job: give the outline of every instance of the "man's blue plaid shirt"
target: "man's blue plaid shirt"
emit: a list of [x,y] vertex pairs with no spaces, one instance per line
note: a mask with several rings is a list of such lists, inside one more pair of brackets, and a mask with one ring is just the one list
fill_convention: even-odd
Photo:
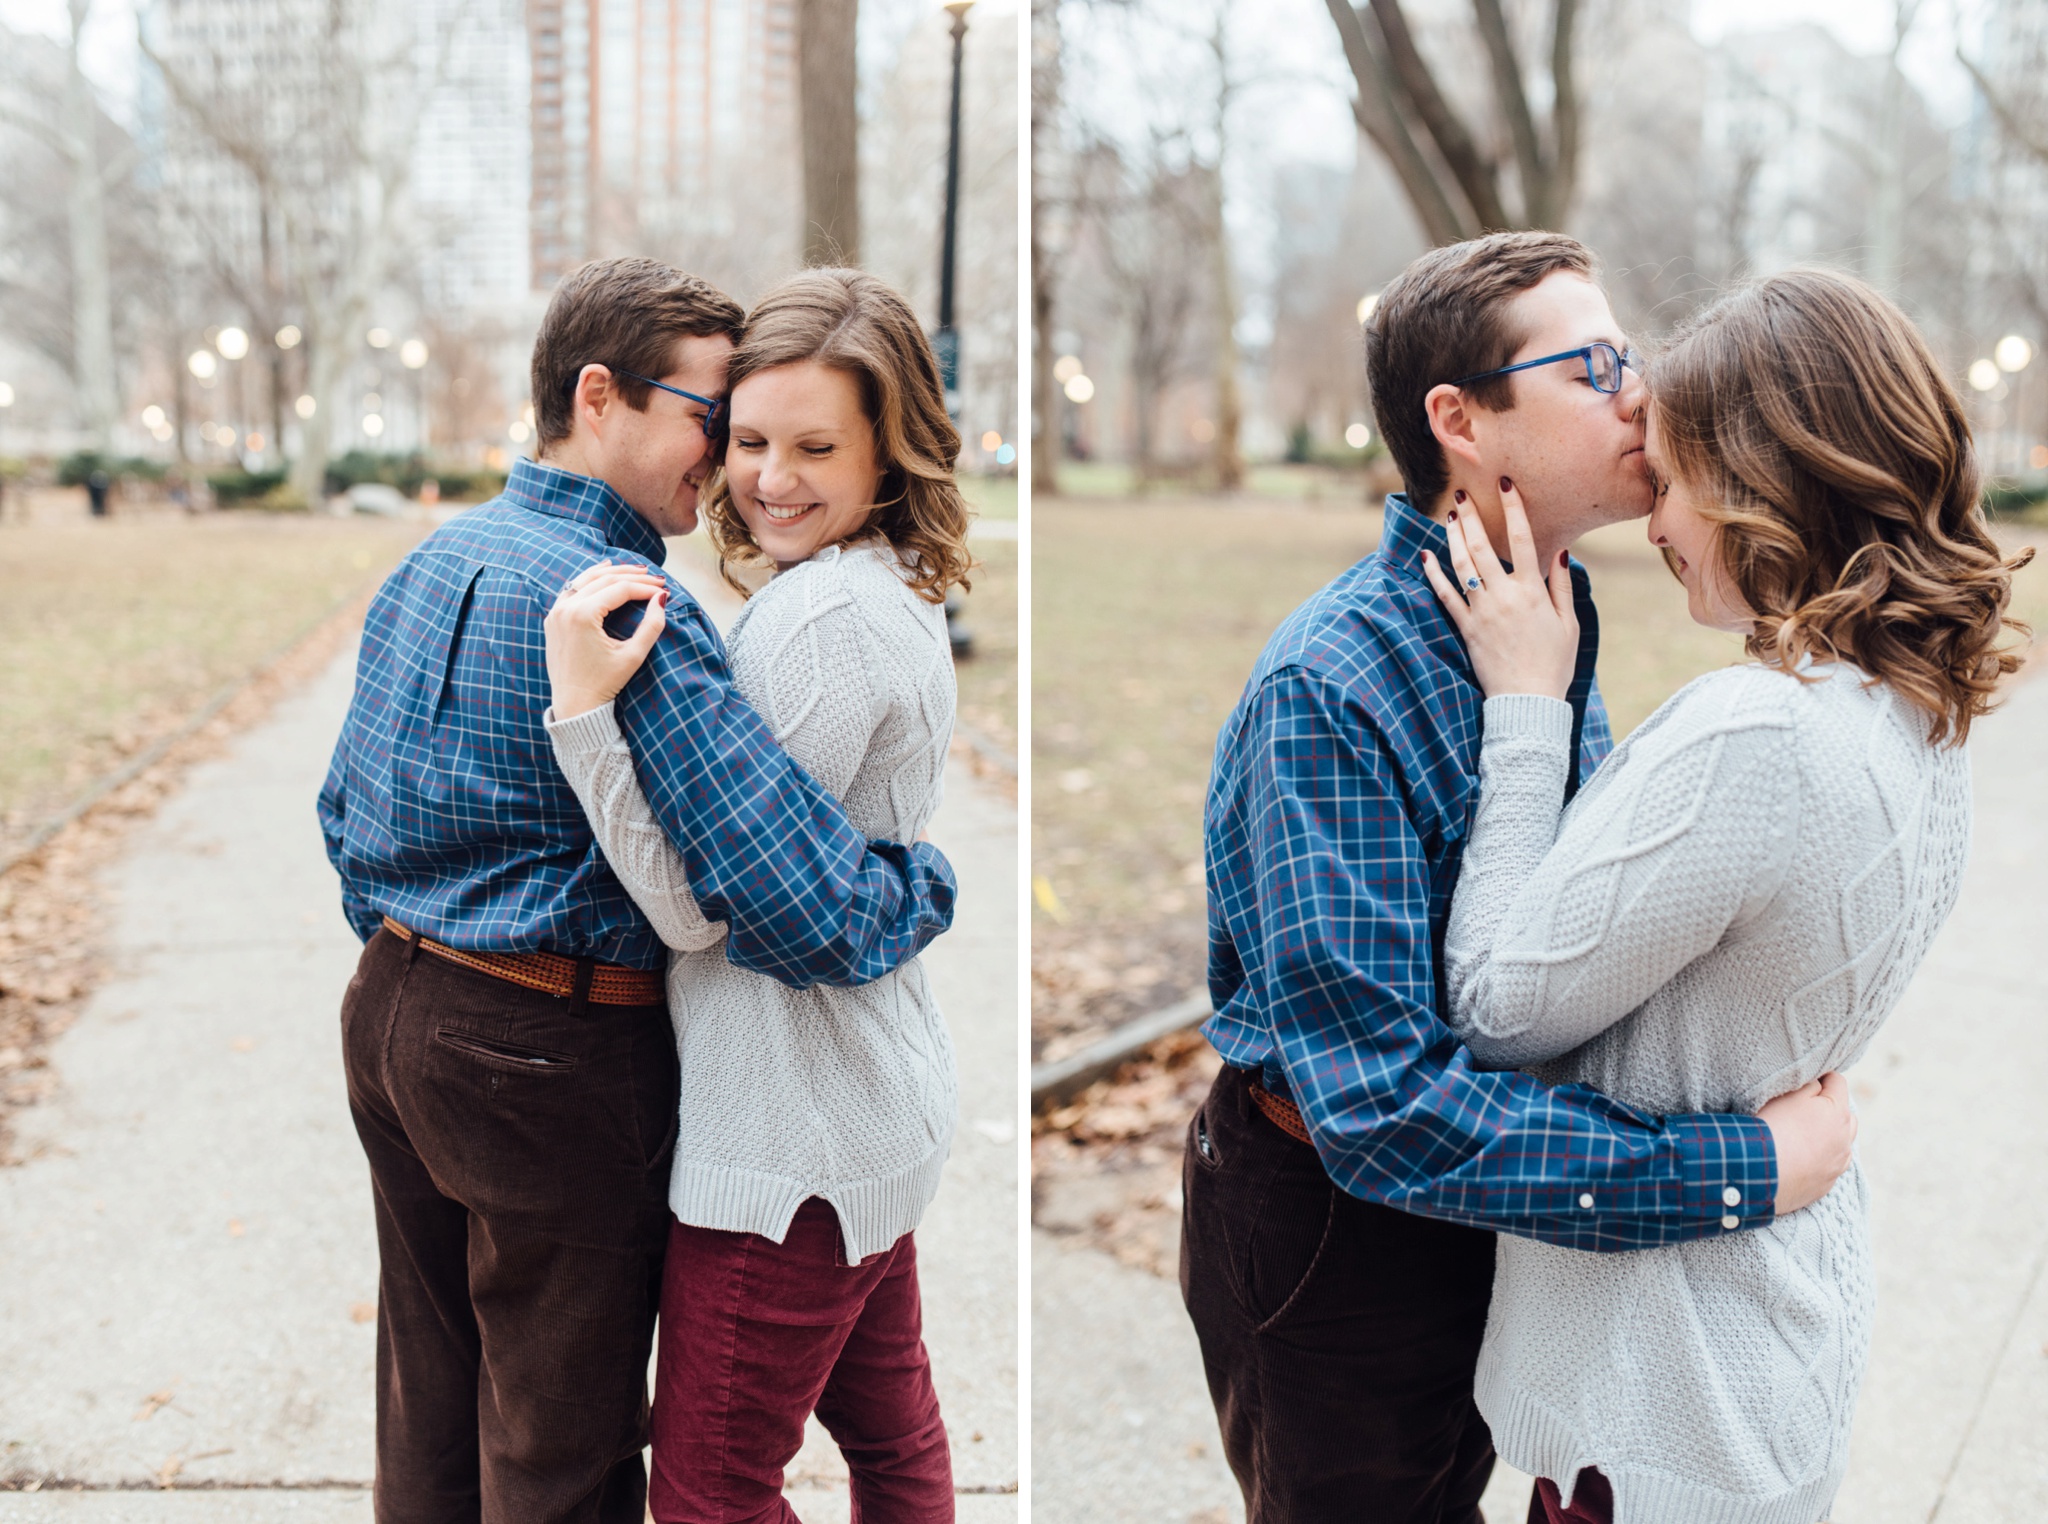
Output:
[[[1448,567],[1446,531],[1398,496],[1388,498],[1381,546],[1294,612],[1269,641],[1218,743],[1205,816],[1212,1016],[1203,1032],[1229,1064],[1258,1072],[1266,1089],[1294,1099],[1331,1178],[1349,1193],[1405,1210],[1584,1249],[1617,1250],[1669,1244],[1771,1219],[1776,1157],[1764,1122],[1741,1115],[1648,1116],[1579,1085],[1552,1089],[1519,1072],[1482,1072],[1441,1019],[1441,944],[1477,792],[1483,699],[1461,640],[1427,583],[1419,555],[1427,547]],[[1582,782],[1612,747],[1593,676],[1598,627],[1583,567],[1572,567],[1582,639],[1571,695]]]
[[[564,583],[601,558],[661,566],[663,539],[606,483],[521,459],[501,497],[449,522],[413,551],[384,584],[368,612],[353,701],[319,800],[319,814],[350,922],[367,941],[385,914],[451,946],[483,951],[547,951],[647,969],[663,967],[667,951],[611,871],[555,758],[541,718],[548,702],[543,621]],[[671,579],[666,629],[616,705],[640,780],[708,918],[728,921],[730,961],[794,986],[869,983],[913,956],[952,922],[955,886],[949,863],[931,846],[865,842],[828,793],[789,759],[730,683],[723,644],[701,608]]]

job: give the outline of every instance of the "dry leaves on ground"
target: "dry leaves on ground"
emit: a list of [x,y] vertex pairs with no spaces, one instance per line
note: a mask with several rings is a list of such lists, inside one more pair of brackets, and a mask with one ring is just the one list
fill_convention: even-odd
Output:
[[21,1110],[50,1096],[59,1081],[48,1060],[48,1046],[72,1024],[104,969],[103,924],[97,889],[100,872],[118,855],[134,825],[150,816],[193,764],[219,752],[230,739],[265,715],[276,700],[316,675],[359,627],[370,598],[367,592],[317,628],[295,648],[248,684],[221,710],[136,777],[106,796],[0,877],[0,1165],[21,1163],[12,1120]]
[[1178,1250],[1182,1135],[1220,1067],[1220,1059],[1196,1031],[1167,1036],[1108,1077],[1089,1086],[1068,1101],[1045,1109],[1033,1118],[1033,1222],[1049,1232],[1077,1238],[1131,1266],[1164,1276],[1172,1276]]
[[1122,1024],[1177,1002],[1200,986],[1204,970],[1206,926],[1200,919],[1187,917],[1121,926],[1055,927],[1040,922],[1034,929],[1031,961],[1033,1062],[1053,1062],[1098,1041]]

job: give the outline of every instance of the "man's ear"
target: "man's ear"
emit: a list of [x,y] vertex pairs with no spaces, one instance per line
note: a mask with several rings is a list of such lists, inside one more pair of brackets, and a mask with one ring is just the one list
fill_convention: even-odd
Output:
[[594,432],[601,433],[604,417],[617,398],[608,369],[603,365],[592,363],[583,367],[578,376],[572,399],[572,415],[590,426]]
[[1459,387],[1443,382],[1433,388],[1425,395],[1424,406],[1434,436],[1446,456],[1476,468],[1481,464],[1472,404],[1467,401]]

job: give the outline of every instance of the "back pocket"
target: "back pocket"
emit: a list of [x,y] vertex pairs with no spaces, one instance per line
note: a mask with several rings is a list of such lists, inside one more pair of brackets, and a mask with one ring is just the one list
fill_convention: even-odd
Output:
[[572,1056],[483,1037],[464,1031],[443,1028],[436,1031],[436,1041],[452,1049],[489,1062],[531,1072],[566,1071],[576,1068],[577,1060]]

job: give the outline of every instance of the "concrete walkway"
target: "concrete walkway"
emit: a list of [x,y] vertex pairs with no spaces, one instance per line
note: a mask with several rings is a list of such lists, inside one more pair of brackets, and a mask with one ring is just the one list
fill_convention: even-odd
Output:
[[[2037,677],[1980,728],[1972,742],[1977,795],[1972,857],[1961,900],[1910,990],[1851,1079],[1862,1120],[1859,1150],[1873,1190],[1879,1301],[1871,1360],[1857,1414],[1848,1478],[1831,1517],[1836,1524],[2037,1524],[2048,1515],[2048,1091],[2048,987],[2039,965],[2048,916],[2048,684]],[[1226,1524],[1243,1516],[1234,1484],[1222,1463],[1194,1342],[1173,1284],[1038,1234],[1033,1256],[1034,1524]],[[1489,1524],[1521,1524],[1528,1480],[1498,1473],[1485,1503]]]
[[[186,781],[109,877],[115,971],[52,1055],[62,1090],[25,1118],[23,1145],[43,1154],[0,1178],[0,1482],[87,1485],[86,1492],[0,1493],[0,1519],[110,1521],[370,1520],[376,1258],[366,1170],[346,1109],[336,1013],[358,953],[321,847],[312,804],[352,686],[349,657]],[[950,1432],[963,1521],[1015,1520],[1017,1513],[1016,813],[956,766],[931,834],[957,866],[962,889],[957,925],[926,957],[960,1054],[962,1123],[939,1197],[920,1234],[928,1335]],[[791,1471],[790,1497],[809,1524],[847,1518],[843,1468],[829,1443],[810,1443]]]

